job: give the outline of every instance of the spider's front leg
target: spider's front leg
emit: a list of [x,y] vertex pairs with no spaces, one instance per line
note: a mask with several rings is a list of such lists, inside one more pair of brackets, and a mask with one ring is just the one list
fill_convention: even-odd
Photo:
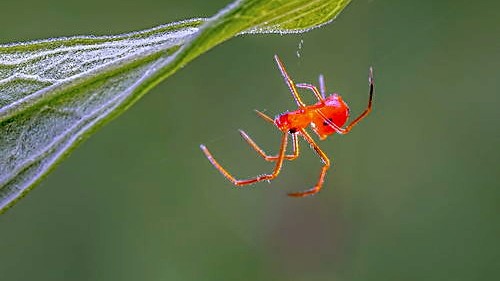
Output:
[[[249,145],[261,156],[267,161],[274,161],[278,160],[279,156],[279,155],[270,156],[255,143],[243,130],[239,130],[240,134]],[[298,138],[296,134],[292,134],[292,138],[293,152],[292,154],[286,154],[283,159],[290,160],[295,160],[299,155],[299,153]]]
[[276,161],[274,169],[272,173],[260,175],[256,177],[248,179],[241,180],[237,179],[233,176],[224,168],[218,163],[210,152],[204,144],[200,145],[200,147],[204,153],[207,158],[216,169],[225,177],[235,185],[238,186],[246,185],[266,180],[271,180],[277,177],[282,167],[283,162],[285,158],[286,147],[288,140],[288,133],[283,133],[279,152],[278,157],[275,161]]

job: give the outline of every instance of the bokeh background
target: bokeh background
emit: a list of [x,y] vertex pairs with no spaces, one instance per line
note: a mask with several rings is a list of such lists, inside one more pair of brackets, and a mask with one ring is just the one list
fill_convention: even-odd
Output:
[[[500,66],[498,1],[411,1],[355,0],[334,23],[301,35],[262,35],[237,37],[204,54],[150,92],[132,108],[88,139],[32,192],[0,218],[0,280],[400,280],[498,280],[500,276],[499,144]],[[376,90],[373,113],[348,135],[332,137],[320,144],[335,162],[322,192],[313,198],[295,199],[284,196],[287,192],[304,190],[314,184],[322,164],[307,145],[302,145],[302,157],[286,164],[277,180],[237,190],[210,165],[198,148],[204,142],[232,173],[244,177],[270,171],[271,165],[261,160],[240,138],[236,129],[243,128],[270,152],[276,151],[280,139],[277,130],[254,115],[253,109],[265,110],[271,116],[295,107],[272,59],[278,53],[297,82],[315,82],[319,73],[325,74],[328,90],[341,93],[355,115],[366,105],[368,66],[374,65]],[[152,0],[132,1],[128,0],[44,1],[2,1],[0,12],[0,43],[83,34],[105,35],[126,32],[193,17],[210,16],[228,4],[229,0]]]

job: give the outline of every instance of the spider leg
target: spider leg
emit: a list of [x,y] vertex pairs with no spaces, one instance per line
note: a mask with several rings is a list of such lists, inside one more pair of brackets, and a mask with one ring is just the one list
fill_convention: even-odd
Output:
[[292,95],[296,102],[299,107],[302,108],[306,106],[305,104],[300,97],[295,84],[289,76],[282,62],[276,54],[274,58],[283,77],[292,94]]
[[260,117],[264,119],[266,121],[274,124],[274,120],[270,117],[262,112],[258,110],[254,110],[259,116]]
[[368,104],[365,110],[354,120],[345,128],[346,133],[350,131],[352,128],[354,126],[371,112],[372,106],[372,101],[374,90],[374,86],[373,69],[374,68],[370,67],[369,72],[369,79],[368,77],[369,85],[369,97]]
[[[250,146],[260,155],[267,161],[276,161],[279,157],[279,155],[272,156],[266,155],[268,154],[258,146],[243,130],[239,130],[239,131],[241,135]],[[299,156],[299,152],[298,139],[296,134],[292,134],[292,136],[293,154],[286,154],[283,159],[290,160],[294,160]]]
[[319,156],[324,164],[321,170],[320,175],[318,181],[314,187],[303,192],[299,192],[289,193],[288,196],[295,197],[302,197],[315,194],[320,191],[324,182],[325,177],[326,173],[330,166],[330,160],[328,157],[315,142],[309,134],[302,128],[299,132],[305,140],[306,140]]
[[318,80],[319,80],[319,84],[321,95],[324,98],[322,99],[326,99],[326,88],[324,78],[325,77],[321,74],[320,74]]
[[319,102],[324,102],[324,96],[322,96],[316,86],[312,85],[313,84],[300,83],[295,86],[298,88],[302,88],[311,90],[315,95]]
[[234,177],[216,161],[204,144],[200,145],[200,147],[208,159],[215,168],[225,177],[235,185],[238,186],[246,185],[266,180],[271,180],[275,178],[279,173],[282,167],[283,162],[285,158],[285,154],[288,138],[288,134],[283,132],[280,149],[275,165],[273,172],[269,174],[264,174],[253,178],[247,179],[239,180]]
[[339,127],[330,120],[320,111],[316,111],[316,112],[323,117],[324,121],[330,125],[337,133],[341,134],[345,134],[349,133],[352,128],[371,112],[372,106],[372,102],[374,90],[374,84],[373,71],[372,67],[370,67],[369,72],[369,99],[368,104],[365,110],[354,120],[347,126],[344,128]]

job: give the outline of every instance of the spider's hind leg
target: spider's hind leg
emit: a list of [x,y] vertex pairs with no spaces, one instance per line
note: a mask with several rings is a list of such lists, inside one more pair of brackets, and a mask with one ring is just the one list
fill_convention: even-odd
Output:
[[324,93],[320,93],[320,92],[317,87],[311,84],[303,83],[299,83],[295,85],[297,86],[295,87],[300,88],[307,89],[312,91],[317,99],[321,102],[324,102]]
[[302,192],[289,193],[288,196],[295,197],[302,197],[312,195],[318,193],[321,189],[323,185],[326,174],[330,166],[330,160],[328,157],[315,142],[309,134],[305,130],[300,130],[299,132],[315,151],[319,156],[324,164],[321,170],[320,175],[318,181],[314,187]]

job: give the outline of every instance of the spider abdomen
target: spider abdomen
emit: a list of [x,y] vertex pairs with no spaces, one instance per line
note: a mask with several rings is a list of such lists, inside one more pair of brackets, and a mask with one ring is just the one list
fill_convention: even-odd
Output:
[[342,99],[339,95],[334,94],[325,99],[325,104],[323,108],[316,110],[320,112],[316,113],[318,117],[314,119],[311,123],[313,129],[320,139],[323,139],[332,134],[337,132],[332,123],[338,127],[342,127],[347,121],[349,117],[349,107]]

